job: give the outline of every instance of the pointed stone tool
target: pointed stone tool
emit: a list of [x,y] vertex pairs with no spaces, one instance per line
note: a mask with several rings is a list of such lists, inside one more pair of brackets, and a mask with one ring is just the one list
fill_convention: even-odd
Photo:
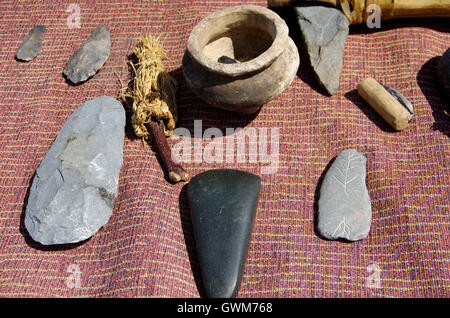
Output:
[[31,30],[29,32],[24,40],[20,46],[16,54],[16,58],[23,61],[29,61],[35,58],[41,51],[43,38],[46,31],[46,27],[41,25],[35,27]]
[[233,297],[238,293],[245,265],[260,192],[260,177],[247,172],[236,170],[223,169],[206,171],[192,178],[188,186],[188,195],[197,249],[206,295],[213,298],[228,298]]
[[92,32],[89,38],[70,58],[63,73],[72,83],[76,84],[85,81],[95,74],[104,64],[108,58],[110,53],[111,47],[110,32],[108,26],[100,26]]
[[343,65],[344,48],[349,30],[349,21],[345,15],[339,10],[333,7],[317,6],[294,7],[312,68],[318,81],[326,90],[329,95],[333,95],[337,92],[339,85],[340,75]]

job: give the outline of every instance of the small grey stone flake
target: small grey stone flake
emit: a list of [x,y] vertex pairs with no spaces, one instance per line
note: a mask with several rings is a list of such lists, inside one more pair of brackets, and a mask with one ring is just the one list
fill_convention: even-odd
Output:
[[299,24],[310,60],[310,63],[316,76],[320,83],[331,96],[338,91],[341,69],[342,71],[344,50],[347,36],[349,31],[349,20],[341,11],[335,8],[322,6],[304,6],[295,8]]
[[443,55],[440,59],[439,64],[439,74],[444,88],[444,92],[446,93],[449,98],[450,96],[450,47]]
[[70,58],[63,73],[74,84],[85,81],[96,73],[105,63],[109,56],[111,47],[110,34],[109,28],[105,26],[101,26],[94,30],[91,34],[89,38]]
[[371,203],[365,181],[366,175],[366,157],[355,149],[349,149],[344,151],[338,156],[329,169],[323,181],[320,191],[320,198],[318,204],[318,230],[323,237],[334,240],[339,238],[351,241],[356,241],[367,237],[371,226]]
[[37,26],[30,30],[25,39],[20,46],[16,54],[16,58],[23,61],[29,61],[35,58],[41,51],[43,38],[46,31],[46,26]]
[[125,119],[125,114],[122,104],[112,97],[105,96],[88,101],[72,113],[62,128],[37,169],[33,180],[25,213],[24,223],[29,234],[36,241],[44,245],[74,243],[88,239],[107,223],[112,214],[114,203],[118,193],[118,179],[123,160],[123,150]]

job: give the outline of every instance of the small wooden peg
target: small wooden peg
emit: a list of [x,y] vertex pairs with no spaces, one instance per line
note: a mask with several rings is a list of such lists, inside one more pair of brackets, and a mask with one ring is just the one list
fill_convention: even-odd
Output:
[[[357,90],[359,95],[385,120],[396,130],[400,131],[408,127],[413,115],[412,105],[400,94],[394,90],[385,87],[372,78],[366,78],[358,84]],[[396,94],[396,97],[395,97],[391,94]]]

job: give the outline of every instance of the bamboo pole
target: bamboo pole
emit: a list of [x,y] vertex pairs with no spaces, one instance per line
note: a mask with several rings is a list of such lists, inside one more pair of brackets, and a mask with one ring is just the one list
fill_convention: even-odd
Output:
[[370,10],[372,4],[377,5],[381,10],[381,20],[387,20],[397,18],[422,17],[450,17],[450,0],[318,0],[314,1],[288,0],[268,0],[268,5],[271,7],[280,7],[292,3],[321,2],[331,4],[341,9],[349,19],[351,24],[360,24],[365,22],[369,16],[374,12]]
[[290,3],[312,2],[322,2],[331,4],[335,6],[337,6],[339,2],[339,0],[294,0],[268,0],[268,6],[271,7],[281,7],[286,5]]

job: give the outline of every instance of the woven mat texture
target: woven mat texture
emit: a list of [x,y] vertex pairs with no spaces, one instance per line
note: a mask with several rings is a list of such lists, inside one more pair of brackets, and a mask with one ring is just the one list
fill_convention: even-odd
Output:
[[[120,86],[114,72],[124,81],[130,76],[125,62],[141,34],[159,34],[167,52],[166,67],[179,83],[179,125],[193,133],[195,120],[202,120],[203,131],[216,126],[224,133],[227,127],[250,129],[279,128],[279,168],[274,174],[261,174],[262,162],[185,163],[185,167],[192,176],[213,168],[235,168],[262,175],[262,192],[239,297],[450,297],[449,210],[450,123],[446,110],[448,101],[441,92],[436,73],[437,60],[450,45],[450,25],[446,19],[424,19],[382,22],[382,29],[374,31],[362,26],[352,27],[346,46],[340,89],[334,97],[323,96],[311,73],[298,32],[291,28],[291,35],[300,47],[301,67],[291,86],[254,116],[243,116],[210,108],[190,91],[183,77],[181,62],[189,34],[193,27],[211,12],[227,7],[245,3],[266,6],[266,1],[80,1],[75,2],[80,8],[81,28],[69,28],[67,23],[70,1],[31,1],[1,0],[0,8],[0,297],[199,297],[200,277],[184,184],[169,184],[152,150],[128,133],[124,145],[124,160],[119,182],[119,194],[110,221],[90,240],[70,248],[42,246],[32,241],[23,225],[23,220],[28,192],[34,172],[62,126],[73,111],[86,101],[104,95],[116,96]],[[326,241],[316,235],[314,224],[320,180],[329,162],[343,150],[355,147],[367,156],[367,182],[373,210],[372,229],[367,239],[353,243]],[[402,92],[414,105],[416,115],[409,129],[394,133],[381,118],[359,98],[355,90],[357,83],[369,75]],[[79,86],[69,85],[62,75],[67,60],[96,27],[103,24],[110,26],[112,45],[111,53],[103,68],[90,80]],[[41,54],[29,63],[18,62],[14,57],[17,49],[29,30],[38,23],[47,26]],[[209,141],[203,141],[203,150]]]

